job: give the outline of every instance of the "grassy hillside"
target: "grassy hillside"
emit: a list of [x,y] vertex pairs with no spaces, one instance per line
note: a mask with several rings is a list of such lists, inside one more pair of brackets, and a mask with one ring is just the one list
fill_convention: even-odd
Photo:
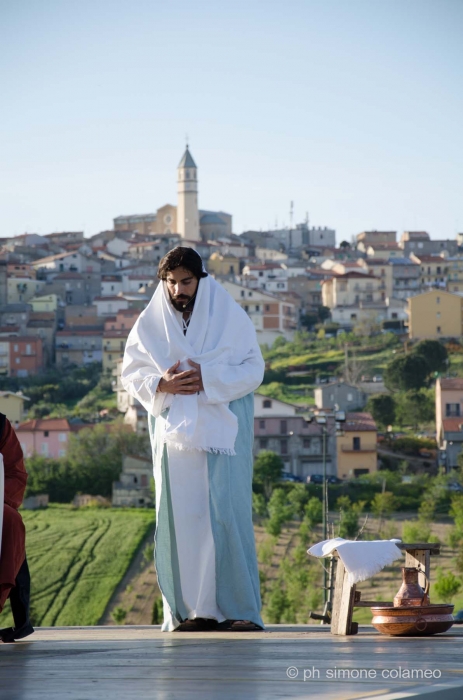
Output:
[[[27,531],[27,552],[32,580],[32,622],[39,626],[70,626],[98,624],[116,587],[124,575],[147,532],[153,525],[155,515],[153,510],[96,508],[74,509],[70,506],[54,505],[45,510],[22,512]],[[11,622],[10,612],[6,608],[1,620],[1,626],[8,626]]]

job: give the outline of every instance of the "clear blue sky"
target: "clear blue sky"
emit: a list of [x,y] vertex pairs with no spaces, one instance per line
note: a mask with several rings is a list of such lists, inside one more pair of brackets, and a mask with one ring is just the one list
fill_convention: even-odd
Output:
[[463,0],[443,0],[173,0],[0,0],[1,56],[0,236],[83,229],[87,236],[111,226],[114,215],[151,212],[168,202],[176,203],[176,167],[183,153],[186,132],[200,173],[199,207],[233,213],[235,233],[289,223],[290,200],[294,201],[295,221],[303,220],[308,210],[311,224],[337,228],[339,241],[365,229],[427,230],[435,238],[452,237],[463,228]]

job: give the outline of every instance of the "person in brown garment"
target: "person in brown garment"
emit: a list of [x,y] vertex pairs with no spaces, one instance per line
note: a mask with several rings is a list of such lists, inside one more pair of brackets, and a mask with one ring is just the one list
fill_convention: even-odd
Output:
[[25,527],[21,516],[18,510],[23,500],[27,479],[27,475],[24,465],[22,449],[15,432],[9,421],[4,414],[0,414],[0,452],[3,457],[4,479],[4,494],[3,501],[0,505],[3,509],[3,523],[0,556],[0,614],[8,597],[10,600],[15,626],[7,628],[0,629],[0,639],[4,642],[11,642],[25,637],[34,631],[29,619],[30,579],[25,550]]

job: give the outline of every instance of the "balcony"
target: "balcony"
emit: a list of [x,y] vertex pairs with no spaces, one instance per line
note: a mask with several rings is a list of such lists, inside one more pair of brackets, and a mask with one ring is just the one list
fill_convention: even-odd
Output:
[[341,452],[346,453],[359,453],[363,454],[368,453],[375,453],[378,451],[377,450],[376,446],[372,447],[363,447],[357,448],[345,446],[341,446]]

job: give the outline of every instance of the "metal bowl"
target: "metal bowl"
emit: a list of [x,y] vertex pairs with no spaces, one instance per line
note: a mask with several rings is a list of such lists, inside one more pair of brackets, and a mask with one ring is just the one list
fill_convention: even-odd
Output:
[[381,634],[396,636],[428,636],[446,631],[451,628],[454,623],[453,613],[454,605],[450,604],[431,604],[423,606],[401,606],[395,607],[389,603],[385,605],[372,607],[371,610],[373,615],[372,624]]

